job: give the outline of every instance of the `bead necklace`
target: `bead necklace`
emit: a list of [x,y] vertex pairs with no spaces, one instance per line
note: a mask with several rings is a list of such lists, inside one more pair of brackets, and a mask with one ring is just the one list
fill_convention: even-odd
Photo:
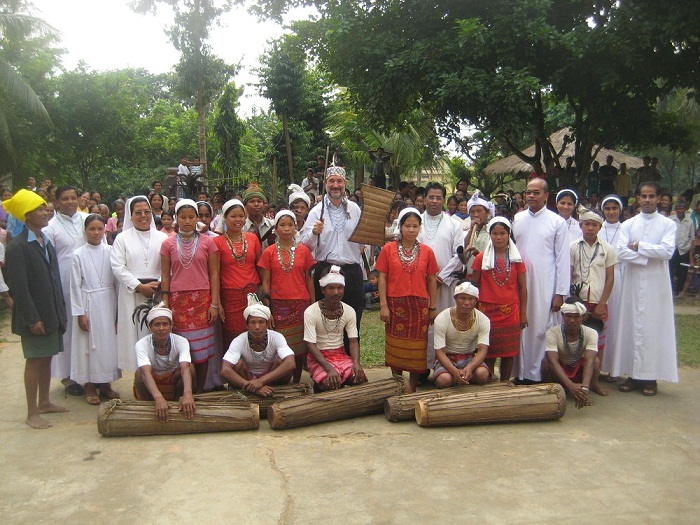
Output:
[[[494,265],[491,270],[491,274],[494,281],[499,287],[505,286],[509,280],[511,273],[511,263],[509,255],[509,248],[506,246],[505,259],[499,259],[494,255]],[[503,279],[504,275],[506,279]]]
[[457,313],[457,308],[453,306],[450,310],[450,315],[452,323],[455,329],[459,331],[467,331],[471,329],[476,319],[476,312],[474,308],[471,312],[466,319],[460,319]]
[[587,284],[589,279],[591,266],[597,255],[600,245],[597,241],[595,244],[595,248],[593,253],[587,261],[585,260],[587,256],[586,251],[584,245],[587,244],[584,240],[579,243],[579,271],[583,284]]
[[[577,359],[581,357],[583,345],[583,330],[584,329],[580,328],[579,333],[577,344],[573,357]],[[568,346],[570,342],[568,340],[565,329],[565,325],[563,323],[561,326],[562,339],[564,344]],[[569,349],[569,353],[571,356],[571,352]]]
[[[248,248],[247,240],[245,234],[241,231],[241,240],[237,241],[233,241],[227,231],[224,235],[228,246],[231,252],[232,257],[236,260],[238,267],[243,267],[244,266]],[[235,248],[235,244],[242,244],[242,248],[241,252],[236,252]]]
[[[275,244],[276,244],[277,253],[278,261],[284,273],[290,273],[292,269],[294,264],[296,247],[296,243],[293,239],[292,246],[290,249],[288,249],[282,246],[280,241],[278,239]],[[283,251],[288,253],[289,263],[287,266],[284,262]]]
[[434,239],[438,231],[444,216],[444,213],[440,213],[437,219],[430,215],[426,212],[423,213],[423,218],[422,222],[424,229],[426,239],[430,240]]
[[347,209],[347,204],[345,200],[341,202],[340,206],[336,206],[331,203],[326,195],[327,203],[326,209],[328,210],[332,226],[334,231],[339,232],[344,230],[349,216]]
[[406,248],[401,241],[397,241],[397,251],[403,270],[410,274],[417,268],[419,259],[420,249],[420,243],[416,241],[410,249]]
[[[322,322],[325,328],[328,333],[335,333],[339,331],[341,320],[343,313],[343,309],[342,302],[338,302],[338,305],[336,311],[336,317],[333,319],[329,319],[326,314],[326,310],[325,299],[319,300],[319,306],[321,311],[322,317]],[[336,321],[333,323],[329,322],[331,321]]]
[[[254,342],[251,332],[248,332],[248,341],[251,351],[252,358],[259,363],[263,362],[265,358],[265,350],[268,345],[268,334],[267,330],[266,330],[261,343]],[[261,350],[256,350],[256,348],[261,348]]]
[[181,232],[178,232],[176,239],[176,246],[179,260],[184,269],[189,269],[192,265],[196,256],[197,249],[199,245],[199,234],[195,232],[194,237],[184,240]]
[[88,249],[87,254],[91,262],[96,274],[98,277],[99,285],[102,286],[104,285],[103,279],[104,265],[104,260],[105,254],[104,250],[100,250],[101,254],[100,264],[99,268],[100,268],[99,272],[92,256],[92,250]]
[[164,354],[158,351],[158,347],[156,344],[155,337],[152,333],[151,338],[152,346],[157,356],[162,358],[170,355],[172,348],[171,338],[169,334],[165,345],[165,350],[166,350]]

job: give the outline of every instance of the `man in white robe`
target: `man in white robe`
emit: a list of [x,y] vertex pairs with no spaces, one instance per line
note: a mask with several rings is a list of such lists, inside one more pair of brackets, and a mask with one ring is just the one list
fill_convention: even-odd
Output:
[[135,307],[146,302],[160,288],[161,266],[160,247],[168,235],[156,230],[150,206],[146,197],[138,196],[127,201],[123,230],[115,239],[111,253],[111,267],[115,277],[119,282],[117,312],[118,320],[117,337],[119,353],[118,360],[120,370],[134,371],[138,368],[134,349],[137,341],[150,333],[147,327],[143,328],[131,320]]
[[[417,240],[431,247],[435,255],[439,269],[436,309],[438,313],[454,305],[453,293],[457,280],[448,278],[450,273],[462,271],[463,265],[456,257],[457,249],[464,244],[464,235],[461,220],[453,218],[444,212],[446,189],[441,183],[431,182],[426,185],[425,203],[427,209],[422,215],[422,224]],[[435,362],[434,331],[431,323],[428,334],[427,361],[427,369],[433,369]]]
[[675,249],[676,224],[656,211],[660,199],[658,183],[652,182],[642,183],[637,199],[642,209],[640,214],[622,223],[618,243],[618,258],[627,263],[623,276],[617,338],[615,344],[615,352],[619,359],[611,373],[614,377],[624,374],[630,376],[620,387],[621,391],[626,392],[640,388],[645,396],[654,396],[657,390],[656,380],[678,382],[674,312],[671,284],[668,277],[668,263]]
[[529,182],[525,193],[528,209],[516,214],[513,224],[513,234],[518,249],[526,266],[528,298],[527,312],[528,326],[522,330],[522,345],[520,355],[516,357],[513,370],[518,379],[533,382],[541,381],[541,363],[545,353],[545,336],[548,329],[562,323],[559,311],[564,299],[568,295],[570,286],[570,250],[567,241],[567,225],[564,219],[546,208],[548,189],[546,181],[536,178]]
[[[42,231],[54,246],[56,250],[66,312],[72,312],[70,293],[70,281],[73,252],[86,242],[83,223],[87,215],[77,211],[78,205],[78,192],[73,186],[60,186],[56,192],[56,203],[57,209],[54,216]],[[71,369],[72,337],[72,323],[68,322],[63,338],[64,351],[60,353],[51,361],[51,377],[61,379],[67,393],[74,395],[83,395],[83,388],[70,378]]]

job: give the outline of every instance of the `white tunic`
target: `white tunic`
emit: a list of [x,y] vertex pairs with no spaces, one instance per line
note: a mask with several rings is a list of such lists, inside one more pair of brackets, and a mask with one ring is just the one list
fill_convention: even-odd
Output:
[[598,235],[600,239],[613,246],[618,256],[618,262],[615,266],[614,277],[614,286],[608,300],[608,318],[606,326],[606,347],[601,368],[602,371],[610,371],[615,368],[614,363],[619,362],[615,352],[615,347],[619,322],[619,311],[622,306],[621,296],[622,282],[625,267],[626,263],[620,259],[620,249],[616,246],[619,236],[622,223],[618,223],[612,224],[605,222]]
[[560,314],[551,312],[551,302],[555,293],[565,297],[569,294],[570,280],[570,255],[567,225],[563,218],[544,207],[535,213],[527,210],[517,213],[513,223],[513,233],[516,244],[527,270],[526,279],[528,294],[528,305],[527,309],[528,325],[522,332],[522,348],[514,366],[514,372],[520,379],[541,380],[541,362],[544,356],[546,331],[553,326],[560,324]]
[[567,241],[568,245],[582,237],[582,232],[580,224],[577,220],[571,217],[565,220],[566,224],[567,232]]
[[[668,264],[675,248],[676,224],[671,220],[655,212],[651,214],[642,213],[624,222],[621,227],[618,241],[619,259],[627,262],[622,281],[622,307],[619,313],[618,335],[615,344],[615,353],[619,360],[611,370],[611,375],[618,376],[624,374],[638,380],[660,380],[672,382],[678,382],[674,312]],[[628,243],[639,241],[638,251],[628,249]]]
[[[54,246],[56,251],[63,294],[67,314],[71,313],[70,290],[70,281],[73,252],[86,242],[83,223],[87,215],[81,212],[77,212],[71,217],[57,212],[42,231]],[[63,338],[64,351],[55,356],[51,363],[51,377],[61,379],[69,377],[71,372],[71,363],[72,323],[68,322]]]
[[[116,313],[116,281],[112,272],[110,262],[111,246],[103,244],[96,246],[87,243],[74,251],[71,269],[71,277],[70,290],[72,314],[71,378],[82,385],[87,382],[96,383],[104,383],[114,381],[120,377],[117,358]],[[77,323],[79,315],[87,315],[90,326],[90,332],[82,331]]]
[[[418,241],[431,247],[435,255],[440,270],[444,269],[452,260],[457,251],[457,248],[463,245],[466,232],[462,228],[462,220],[454,218],[443,212],[440,216],[430,216],[427,212],[423,212],[421,228],[418,237]],[[453,293],[456,281],[449,285],[437,283],[437,302],[436,307],[438,313],[454,305]],[[434,329],[432,323],[428,330],[427,368],[433,368],[435,362]]]
[[132,321],[132,315],[136,306],[145,303],[149,299],[135,290],[140,283],[139,279],[155,279],[160,280],[161,274],[160,246],[168,235],[154,229],[143,232],[134,228],[130,228],[117,235],[111,253],[111,267],[115,277],[119,283],[117,312],[118,318],[117,338],[119,351],[118,360],[119,368],[123,370],[135,371],[137,367],[136,356],[134,350],[136,342],[149,334],[148,328],[143,328]]

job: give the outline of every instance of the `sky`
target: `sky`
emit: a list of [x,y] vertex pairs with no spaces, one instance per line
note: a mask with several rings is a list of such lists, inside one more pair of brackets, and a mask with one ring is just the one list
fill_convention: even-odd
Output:
[[[172,12],[166,7],[159,5],[157,15],[139,15],[130,10],[128,0],[30,0],[36,9],[34,14],[60,31],[61,45],[67,52],[63,56],[63,66],[70,71],[82,60],[94,70],[100,71],[127,68],[144,68],[153,73],[170,72],[179,59],[179,55],[163,31],[173,23]],[[261,22],[242,7],[235,5],[232,10],[221,17],[221,27],[213,28],[209,41],[214,54],[231,64],[241,63],[241,70],[235,79],[236,85],[246,87],[241,101],[241,112],[246,116],[250,116],[253,107],[268,109],[268,101],[257,94],[257,76],[253,70],[258,66],[258,57],[265,52],[267,41],[284,33],[284,28],[272,22]],[[290,16],[297,18],[307,18],[309,11],[298,11]]]

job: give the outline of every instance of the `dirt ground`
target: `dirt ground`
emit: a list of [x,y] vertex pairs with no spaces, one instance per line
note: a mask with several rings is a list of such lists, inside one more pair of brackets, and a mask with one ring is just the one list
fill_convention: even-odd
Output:
[[[612,387],[610,398],[595,397],[596,405],[578,411],[569,400],[566,413],[560,421],[447,428],[422,428],[411,422],[389,423],[380,415],[274,432],[264,420],[257,431],[200,435],[109,438],[99,436],[96,425],[97,408],[86,404],[83,398],[65,396],[60,382],[52,382],[53,399],[67,404],[71,412],[46,416],[55,426],[47,430],[31,430],[24,422],[23,357],[17,340],[6,330],[0,353],[5,369],[0,387],[0,398],[4,400],[0,421],[2,442],[0,500],[2,523],[177,523],[188,522],[266,524],[337,523],[341,524],[464,523],[697,523],[697,496],[700,485],[700,397],[695,386],[700,382],[700,370],[682,368],[680,384],[660,383],[658,396],[646,399],[637,392],[622,394]],[[122,394],[130,393],[131,374],[114,384]],[[370,381],[390,376],[386,369],[370,370]]]

